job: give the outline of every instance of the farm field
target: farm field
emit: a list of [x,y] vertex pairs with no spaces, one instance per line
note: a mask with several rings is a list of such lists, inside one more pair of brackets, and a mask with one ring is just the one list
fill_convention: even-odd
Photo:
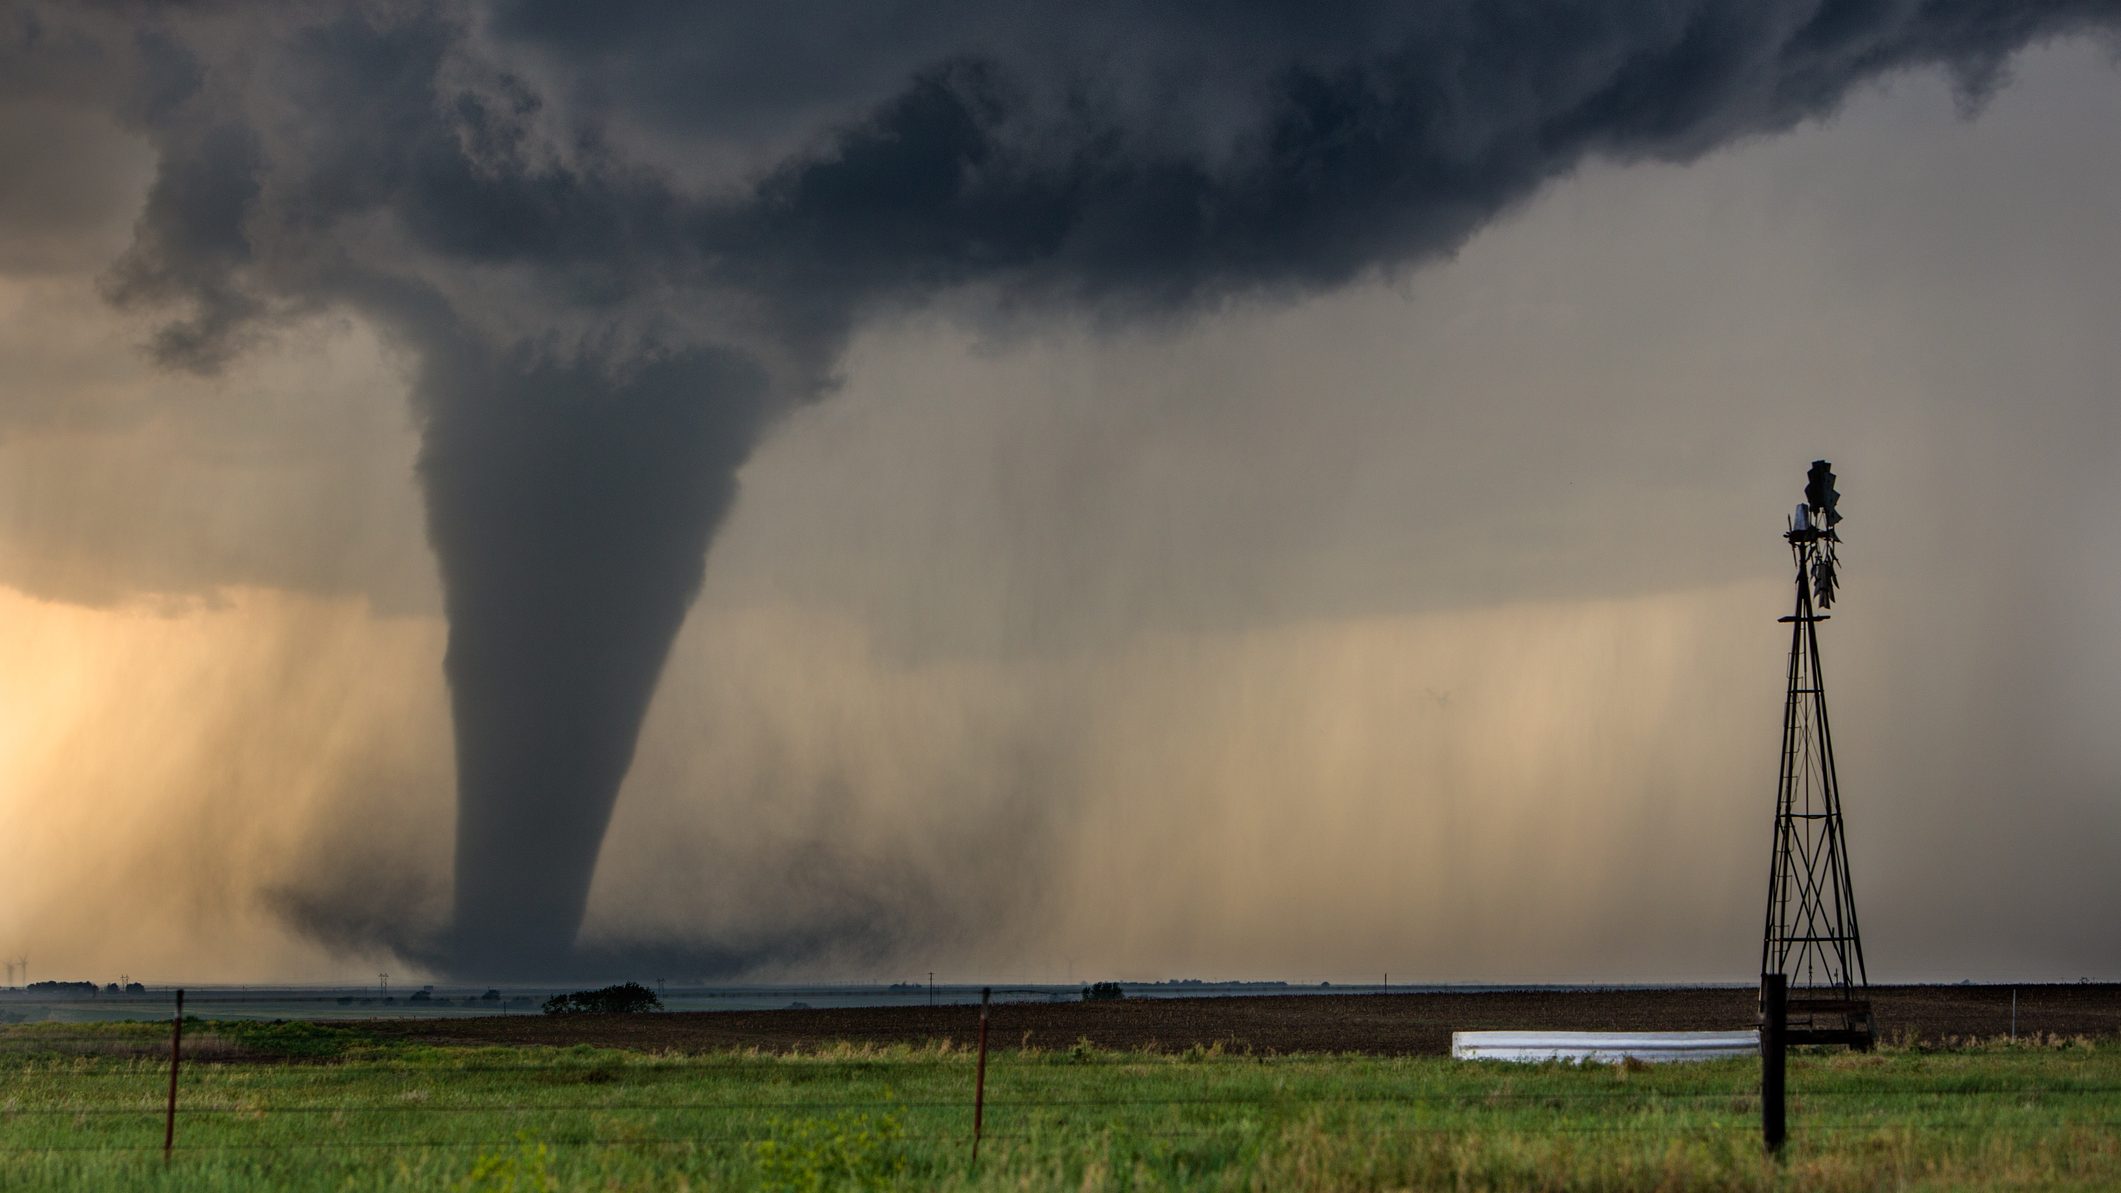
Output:
[[[1026,1047],[998,1029],[987,1075],[986,1136],[976,1165],[971,1156],[975,1054],[949,1039],[919,1044],[856,1040],[694,1052],[592,1045],[448,1043],[354,1025],[190,1023],[173,1157],[161,1158],[167,1031],[148,1024],[45,1024],[0,1029],[0,1187],[11,1189],[1159,1189],[2110,1188],[2121,1184],[2121,1044],[2109,1038],[2051,1036],[1890,1044],[1874,1054],[1804,1053],[1791,1058],[1790,1144],[1778,1162],[1759,1148],[1756,1063],[1740,1061],[1657,1067],[1477,1066],[1435,1056],[1261,1051],[1238,1045],[1113,1049],[1085,1041]],[[553,1018],[552,1032],[611,1025]]]
[[[1168,1050],[1219,1044],[1265,1053],[1283,1052],[1447,1055],[1453,1030],[1508,1029],[1603,1030],[1732,1030],[1754,1024],[1757,993],[1751,988],[1546,989],[1196,998],[1133,998],[1111,1003],[998,1003],[993,1012],[994,1042],[1051,1049],[1086,1039],[1103,1048]],[[376,1021],[370,1030],[408,1041],[454,1044],[594,1044],[694,1052],[736,1048],[799,1049],[838,1039],[908,1045],[946,1038],[966,1047],[976,1038],[977,1008],[962,1006],[829,1008],[603,1017],[586,1022],[527,1015]],[[1872,987],[1870,992],[1885,1034],[1931,1041],[2010,1034],[2015,993],[2017,1032],[2070,1036],[2121,1036],[2121,985],[2087,983],[2010,986],[1947,985]]]

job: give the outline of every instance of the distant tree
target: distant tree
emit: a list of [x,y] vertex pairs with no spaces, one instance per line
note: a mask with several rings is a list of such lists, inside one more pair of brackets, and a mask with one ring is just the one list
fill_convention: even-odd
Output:
[[1111,981],[1101,981],[1084,988],[1082,996],[1084,1001],[1116,1001],[1124,998],[1124,991],[1119,983]]
[[501,1000],[502,997],[498,990],[490,988],[480,997],[482,1001],[496,1002]]
[[662,1003],[654,992],[633,982],[593,990],[578,991],[565,995],[556,995],[546,1001],[543,1008],[545,1013],[553,1015],[576,1014],[621,1014],[662,1010]]

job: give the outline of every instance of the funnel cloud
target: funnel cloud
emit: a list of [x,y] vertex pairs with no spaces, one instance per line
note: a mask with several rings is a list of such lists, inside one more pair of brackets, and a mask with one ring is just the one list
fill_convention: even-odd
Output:
[[[446,662],[458,773],[453,922],[439,939],[412,933],[379,943],[466,976],[552,977],[608,963],[577,951],[597,859],[659,679],[753,450],[785,413],[830,396],[849,338],[870,319],[934,305],[1003,329],[1057,310],[1106,321],[1181,318],[1235,301],[1285,298],[1403,271],[1454,251],[1494,218],[1593,159],[1680,161],[1829,115],[1858,87],[1901,70],[1941,68],[1976,105],[2026,45],[2121,24],[2110,4],[2091,0],[1744,0],[1310,5],[1264,0],[1142,13],[1120,4],[933,3],[894,8],[888,21],[857,4],[495,3],[11,5],[0,29],[0,87],[108,113],[153,149],[156,172],[129,246],[102,276],[107,300],[158,319],[150,350],[168,369],[210,375],[304,318],[346,311],[373,325],[406,363],[421,440],[418,473],[449,626]],[[758,963],[759,949],[688,955],[702,972]]]
[[454,935],[448,953],[464,971],[502,975],[564,972],[565,952],[579,928],[599,847],[664,660],[700,583],[708,542],[734,497],[734,470],[748,452],[763,414],[764,380],[739,359],[699,349],[633,363],[615,377],[610,362],[591,359],[561,365],[429,355],[421,392],[432,396],[419,468],[451,626],[446,662],[456,733],[459,802]]

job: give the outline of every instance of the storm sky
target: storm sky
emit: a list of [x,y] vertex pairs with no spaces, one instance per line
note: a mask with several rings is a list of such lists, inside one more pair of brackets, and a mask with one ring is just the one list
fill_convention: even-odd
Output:
[[[2109,7],[2061,3],[1568,4],[1182,7],[1154,21],[1105,5],[602,5],[593,23],[563,4],[0,7],[0,813],[14,831],[0,878],[0,951],[56,976],[235,980],[508,967],[574,932],[597,964],[700,975],[1014,978],[1222,976],[1408,981],[1746,979],[1757,958],[1781,693],[1788,558],[1778,534],[1814,457],[1842,474],[1844,593],[1822,640],[1872,979],[2115,977],[2121,906],[2121,458],[2121,82]],[[504,860],[545,846],[512,826],[605,793],[527,880]]]

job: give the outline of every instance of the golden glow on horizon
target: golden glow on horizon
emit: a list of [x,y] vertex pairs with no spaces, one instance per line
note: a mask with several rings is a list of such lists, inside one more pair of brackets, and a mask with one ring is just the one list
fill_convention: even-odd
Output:
[[[98,609],[34,599],[0,588],[0,656],[11,660],[0,680],[0,816],[10,827],[10,855],[0,870],[0,941],[43,962],[42,975],[108,979],[120,972],[220,981],[343,973],[348,963],[288,933],[271,903],[276,891],[319,870],[337,872],[388,840],[435,859],[422,845],[439,810],[432,788],[448,791],[446,710],[435,673],[441,633],[431,620],[373,618],[360,602],[315,600],[261,590],[237,590],[212,603]],[[376,876],[394,882],[398,866]]]
[[[1652,866],[1618,842],[1655,821],[1677,836],[1752,840],[1755,805],[1724,785],[1757,769],[1757,719],[1681,717],[1724,661],[1697,657],[1720,611],[1763,594],[1722,590],[1633,601],[1531,606],[1210,635],[1150,636],[1093,657],[904,664],[881,658],[854,623],[782,610],[725,609],[692,625],[669,674],[609,841],[590,918],[592,932],[744,943],[842,915],[831,870],[883,878],[874,912],[935,936],[966,965],[1050,977],[1065,956],[1087,972],[1349,973],[1381,960],[1412,976],[1565,976],[1597,962],[1565,945],[1727,865],[1678,854]],[[46,975],[244,980],[355,975],[388,958],[336,955],[296,929],[287,912],[321,902],[429,922],[445,909],[452,794],[438,622],[375,616],[361,604],[245,590],[216,604],[95,610],[0,593],[0,646],[16,663],[0,681],[0,813],[14,828],[15,861],[0,874],[0,940],[41,960]],[[1682,945],[1718,940],[1730,909],[1712,895],[1673,925]],[[973,930],[1000,904],[1009,930],[986,940]]]

